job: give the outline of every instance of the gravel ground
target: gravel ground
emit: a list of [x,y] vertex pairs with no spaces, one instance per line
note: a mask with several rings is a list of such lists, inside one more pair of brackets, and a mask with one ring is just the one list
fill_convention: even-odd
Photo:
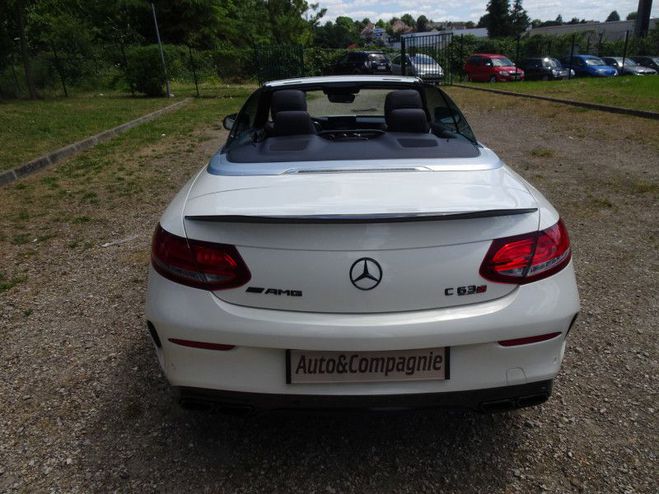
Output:
[[[217,127],[169,138],[133,152],[111,147],[99,174],[82,176],[89,189],[70,201],[68,192],[77,190],[76,169],[85,157],[60,166],[71,173],[67,182],[54,169],[26,180],[23,186],[0,189],[0,249],[5,280],[16,286],[0,292],[0,397],[0,492],[66,491],[319,492],[445,491],[462,492],[657,492],[657,386],[657,200],[659,165],[659,123],[452,88],[479,137],[544,192],[563,214],[571,233],[583,312],[570,337],[568,352],[551,401],[537,408],[493,415],[440,411],[424,411],[395,414],[345,414],[275,413],[247,418],[181,410],[174,404],[144,331],[143,309],[149,237],[156,220],[173,193],[225,136]],[[113,172],[125,177],[110,184],[101,178]],[[39,209],[39,195],[43,192],[50,206]]]

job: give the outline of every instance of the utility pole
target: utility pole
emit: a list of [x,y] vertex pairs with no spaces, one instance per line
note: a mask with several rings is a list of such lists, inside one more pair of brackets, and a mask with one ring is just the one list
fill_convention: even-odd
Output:
[[162,46],[157,19],[155,7],[153,1],[151,4],[156,33],[158,43],[160,52],[161,61],[165,78],[166,88],[167,97],[171,97],[171,95],[169,79]]
[[647,36],[649,28],[649,23],[652,6],[652,0],[639,0],[638,4],[637,15],[635,22],[634,33],[635,37],[643,37]]

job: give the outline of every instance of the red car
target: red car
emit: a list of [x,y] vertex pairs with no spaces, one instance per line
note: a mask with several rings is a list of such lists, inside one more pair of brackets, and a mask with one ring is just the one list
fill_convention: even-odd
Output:
[[478,53],[469,57],[465,63],[464,70],[469,81],[495,82],[516,81],[520,81],[524,79],[524,71],[516,67],[512,61],[503,55]]

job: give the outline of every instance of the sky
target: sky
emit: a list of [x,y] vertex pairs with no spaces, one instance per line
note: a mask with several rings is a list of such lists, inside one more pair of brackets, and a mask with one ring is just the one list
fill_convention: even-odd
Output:
[[[422,14],[434,21],[477,21],[484,14],[488,0],[447,0],[441,1],[415,0],[314,0],[308,3],[320,3],[320,8],[326,8],[327,12],[324,19],[331,20],[343,15],[360,20],[367,17],[374,22],[380,18],[387,20],[395,16],[399,17],[407,12],[416,18]],[[523,5],[531,19],[554,20],[560,13],[566,22],[575,16],[581,19],[604,21],[611,11],[617,10],[623,20],[628,13],[637,10],[638,0],[523,0]],[[654,0],[651,17],[659,17],[659,0]]]

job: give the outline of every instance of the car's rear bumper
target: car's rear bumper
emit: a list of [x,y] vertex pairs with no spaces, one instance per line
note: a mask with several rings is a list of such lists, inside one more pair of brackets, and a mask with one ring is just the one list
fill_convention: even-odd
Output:
[[547,400],[551,394],[553,379],[526,384],[474,390],[439,393],[424,393],[401,395],[295,395],[240,392],[198,388],[180,387],[174,388],[180,403],[185,406],[195,407],[212,406],[231,411],[248,413],[261,411],[280,410],[395,410],[431,408],[444,408],[467,409],[485,412],[501,411],[537,405]]
[[[442,309],[378,314],[323,314],[260,309],[238,306],[221,301],[211,293],[173,283],[151,270],[147,303],[147,317],[157,333],[160,345],[156,350],[161,366],[171,384],[176,387],[287,396],[328,396],[327,400],[365,396],[387,400],[393,395],[405,395],[399,400],[424,401],[429,395],[505,388],[553,379],[559,371],[565,348],[566,335],[580,306],[571,263],[566,269],[547,279],[519,287],[507,296],[488,302]],[[450,379],[422,381],[287,384],[286,350],[359,352],[421,349],[450,346]],[[501,346],[497,341],[551,333],[560,332],[559,336],[546,341],[510,347]],[[187,347],[171,342],[171,338],[236,346],[232,350],[220,351]],[[478,403],[492,400],[478,398]]]

